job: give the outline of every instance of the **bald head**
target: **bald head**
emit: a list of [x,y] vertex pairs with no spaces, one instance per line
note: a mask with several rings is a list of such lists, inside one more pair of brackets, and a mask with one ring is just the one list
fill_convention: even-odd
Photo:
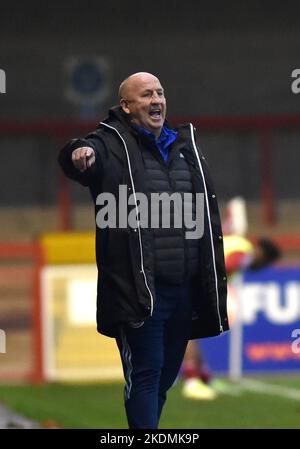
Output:
[[157,77],[147,72],[138,72],[131,75],[121,82],[119,89],[119,99],[121,100],[122,98],[126,99],[130,96],[131,92],[136,90],[139,86],[148,82],[155,81],[159,83],[160,83]]
[[166,100],[164,96],[164,91],[157,77],[147,72],[139,72],[131,75],[122,82],[119,89],[120,105],[123,110],[130,118],[132,123],[150,131],[157,137],[159,137],[164,123],[166,112]]

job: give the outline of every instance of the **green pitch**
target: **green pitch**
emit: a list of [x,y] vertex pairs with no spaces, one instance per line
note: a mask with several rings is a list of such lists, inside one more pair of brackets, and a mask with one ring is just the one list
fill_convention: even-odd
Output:
[[[295,377],[277,378],[271,378],[250,379],[248,384],[242,385],[236,385],[213,401],[196,401],[184,399],[181,394],[181,383],[179,382],[169,392],[168,401],[161,420],[161,428],[196,429],[207,428],[211,429],[220,428],[300,428],[300,379]],[[46,426],[48,421],[55,421],[61,428],[96,428],[101,429],[126,428],[126,420],[123,408],[123,388],[121,384],[49,384],[41,386],[12,386],[0,385],[0,402],[29,418],[36,420]]]

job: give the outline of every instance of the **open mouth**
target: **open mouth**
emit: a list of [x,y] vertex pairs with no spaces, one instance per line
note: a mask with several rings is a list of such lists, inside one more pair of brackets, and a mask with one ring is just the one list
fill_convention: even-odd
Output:
[[159,111],[158,109],[156,110],[151,110],[149,113],[150,116],[155,119],[160,119],[162,117],[162,113],[160,109]]

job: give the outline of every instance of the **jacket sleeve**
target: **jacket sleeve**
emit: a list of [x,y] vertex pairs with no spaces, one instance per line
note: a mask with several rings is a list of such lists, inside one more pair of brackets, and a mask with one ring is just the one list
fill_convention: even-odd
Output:
[[[95,136],[91,137],[87,136],[86,138],[77,138],[70,141],[60,150],[58,158],[58,162],[66,176],[73,180],[78,182],[84,186],[90,186],[96,178],[101,177],[102,167],[103,165],[101,160],[103,157],[104,149],[104,145],[101,139]],[[83,172],[81,172],[73,166],[72,158],[72,154],[75,149],[85,146],[90,147],[94,149],[95,155],[95,162],[93,165]]]

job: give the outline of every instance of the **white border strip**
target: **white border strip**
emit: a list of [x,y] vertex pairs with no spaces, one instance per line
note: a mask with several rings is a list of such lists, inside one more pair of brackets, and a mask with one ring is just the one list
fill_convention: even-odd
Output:
[[244,390],[248,390],[252,392],[271,395],[278,396],[288,399],[297,400],[295,401],[300,401],[300,390],[295,388],[286,387],[282,385],[278,385],[272,384],[267,383],[252,379],[245,378],[240,381],[239,384]]

